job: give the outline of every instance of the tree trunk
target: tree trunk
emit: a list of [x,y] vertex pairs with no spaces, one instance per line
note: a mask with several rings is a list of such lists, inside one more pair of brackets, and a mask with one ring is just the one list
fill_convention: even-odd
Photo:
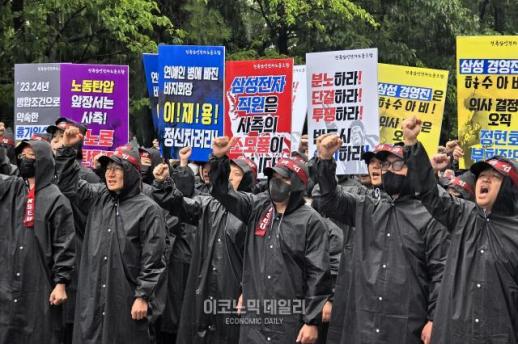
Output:
[[493,0],[494,18],[494,28],[497,32],[504,33],[505,31],[505,5],[502,0]]
[[278,34],[277,41],[277,47],[280,54],[289,55],[288,50],[288,39],[289,41],[288,34],[288,30],[284,27],[282,27]]
[[280,54],[288,55],[288,41],[289,39],[288,28],[286,24],[282,22],[286,15],[286,11],[284,2],[280,2],[277,8],[277,11],[280,19],[279,28],[277,34],[277,47]]

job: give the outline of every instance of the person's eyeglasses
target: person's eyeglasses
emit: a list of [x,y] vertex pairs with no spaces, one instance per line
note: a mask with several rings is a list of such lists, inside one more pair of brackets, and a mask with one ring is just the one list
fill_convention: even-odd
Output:
[[123,170],[124,169],[120,166],[116,165],[109,165],[106,167],[106,171],[109,172],[122,172]]
[[387,171],[391,166],[393,171],[399,171],[404,167],[405,163],[405,161],[403,160],[396,160],[391,162],[391,161],[386,160],[381,163],[381,167],[383,171]]
[[29,155],[25,154],[21,153],[23,154],[20,154],[16,157],[20,160],[24,159],[24,158],[28,159],[32,159],[34,160],[36,158],[34,154]]
[[486,178],[498,180],[502,180],[504,176],[496,171],[485,171],[480,174],[480,178]]

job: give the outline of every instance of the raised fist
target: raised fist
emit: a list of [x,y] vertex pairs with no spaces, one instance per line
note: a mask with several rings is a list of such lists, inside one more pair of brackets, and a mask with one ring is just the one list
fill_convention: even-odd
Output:
[[187,166],[192,153],[192,148],[190,147],[183,147],[179,152],[179,157],[181,166]]
[[230,139],[226,136],[223,137],[219,137],[214,139],[213,142],[213,155],[218,158],[220,158],[228,154],[233,144],[234,144],[238,138],[234,137]]
[[163,163],[161,163],[154,168],[153,173],[155,180],[159,182],[163,182],[164,181],[170,176],[169,171],[169,167],[167,164]]
[[464,155],[464,151],[463,150],[460,146],[456,146],[453,151],[453,158],[455,161],[459,161]]
[[410,146],[415,144],[417,142],[417,138],[421,130],[421,120],[417,119],[417,117],[415,116],[411,116],[403,121],[402,126],[404,140],[406,145]]
[[326,160],[330,160],[333,156],[336,151],[340,148],[343,142],[337,134],[325,134],[317,138],[317,147],[320,159]]
[[298,152],[301,153],[308,155],[308,142],[309,144],[308,136],[309,135],[306,134],[302,135],[299,143]]
[[459,144],[458,145],[458,140],[451,140],[446,143],[446,154],[452,153],[454,150]]
[[74,146],[82,141],[83,137],[78,127],[70,126],[64,132],[63,138],[62,141],[64,146],[66,147],[70,147]]
[[435,172],[444,170],[448,167],[450,163],[450,159],[448,155],[444,154],[435,154],[430,161]]

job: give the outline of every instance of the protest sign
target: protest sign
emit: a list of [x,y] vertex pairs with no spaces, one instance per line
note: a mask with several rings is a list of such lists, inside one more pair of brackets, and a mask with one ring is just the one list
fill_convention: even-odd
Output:
[[469,37],[457,37],[457,95],[458,129],[459,139],[465,154],[460,163],[460,168],[467,168],[475,162],[498,155],[512,159],[518,160],[518,36],[473,36]]
[[188,146],[192,147],[193,151],[191,159],[198,161],[207,161],[212,149],[212,140],[223,134],[223,112],[224,70],[225,48],[217,46],[189,46],[159,45],[159,141],[165,158],[178,158],[177,152],[182,148]]
[[129,87],[129,66],[115,65],[69,64],[62,64],[61,69],[61,116],[69,118],[88,127],[83,143],[83,162],[84,166],[90,166],[94,156],[100,153],[113,152],[115,148],[127,144],[128,140]]
[[423,144],[429,156],[437,153],[440,137],[448,79],[448,71],[386,64],[379,64],[378,84],[380,126],[380,142],[392,144],[403,141],[403,133],[401,129],[401,124],[404,119],[414,115],[422,121],[422,128],[419,139]]
[[342,51],[313,53],[306,54],[306,60],[308,84],[308,133],[310,156],[316,152],[316,140],[318,136],[328,133],[336,133],[343,141],[342,147],[336,152],[335,157],[337,164],[337,174],[363,174],[367,172],[365,164],[361,159],[362,153],[373,149],[379,141],[378,97],[377,90],[378,56],[377,49],[364,49]]
[[289,156],[291,152],[291,132],[293,59],[278,59],[274,60],[234,61],[227,62],[225,102],[226,106],[225,127],[225,135],[238,137],[230,152],[230,158],[245,156],[255,161],[258,167],[259,176],[262,177],[264,168],[274,165],[277,159]]
[[60,64],[15,64],[14,103],[15,140],[19,140],[30,139],[33,134],[42,133],[46,133],[46,129],[49,125],[54,124],[55,120],[60,116]]

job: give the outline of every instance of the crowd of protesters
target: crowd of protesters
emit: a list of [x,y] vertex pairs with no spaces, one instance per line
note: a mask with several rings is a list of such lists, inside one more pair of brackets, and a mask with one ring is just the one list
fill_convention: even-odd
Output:
[[330,133],[317,138],[317,154],[309,158],[306,137],[295,152],[263,171],[267,179],[259,180],[255,162],[243,157],[232,159],[227,156],[235,140],[225,137],[215,138],[209,162],[191,162],[191,147],[180,149],[178,160],[168,161],[162,158],[156,141],[153,148],[139,148],[133,143],[117,148],[113,155],[97,155],[91,168],[82,167],[82,141],[87,128],[66,118],[60,118],[42,134],[16,144],[2,125],[0,132],[0,344],[128,344],[276,343],[499,344],[518,343],[518,164],[499,156],[473,164],[469,170],[458,169],[464,151],[452,140],[429,156],[418,139],[422,123],[413,116],[402,123],[404,143],[378,145],[361,156],[368,168],[368,175],[337,176],[333,157],[342,144],[339,136]]

